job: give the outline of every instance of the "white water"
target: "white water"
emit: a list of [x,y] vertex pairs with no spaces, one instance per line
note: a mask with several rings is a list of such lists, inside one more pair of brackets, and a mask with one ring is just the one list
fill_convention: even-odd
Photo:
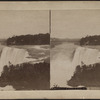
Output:
[[0,87],[0,91],[14,91],[16,90],[12,87],[14,86],[8,85],[4,87]]
[[96,63],[100,62],[100,57],[99,59],[100,55],[100,51],[96,49],[94,49],[83,47],[78,47],[75,52],[73,60],[72,64],[73,62],[73,66],[82,65],[82,62],[87,65]]
[[34,59],[30,59],[26,58],[30,56],[29,55],[27,51],[23,49],[14,48],[8,47],[4,47],[2,50],[0,60],[0,76],[2,71],[3,71],[3,67],[6,65],[8,65],[9,67],[10,63],[14,65],[23,63],[24,62],[28,62],[33,60],[34,62]]
[[100,62],[100,51],[96,49],[94,49],[83,47],[73,45],[75,44],[68,43],[63,44],[59,45],[52,49],[51,54],[51,69],[50,74],[51,72],[51,77],[50,84],[51,82],[51,87],[53,87],[53,85],[63,86],[62,87],[68,86],[67,83],[68,80],[70,80],[74,73],[77,65],[81,65],[83,63],[87,65],[96,63]]
[[53,85],[57,85],[63,87],[65,87],[67,84],[67,79],[68,81],[73,72],[72,71],[71,64],[73,57],[73,53],[76,47],[77,46],[73,46],[73,44],[62,44],[57,46],[51,50],[51,61],[50,65],[51,63],[50,72],[50,77],[51,75],[50,83],[50,87],[53,87]]

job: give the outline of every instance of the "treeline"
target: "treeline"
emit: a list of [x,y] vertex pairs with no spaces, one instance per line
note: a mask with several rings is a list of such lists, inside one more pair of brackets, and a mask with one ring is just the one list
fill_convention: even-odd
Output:
[[93,36],[87,36],[83,38],[80,39],[80,45],[100,45],[100,35],[95,35]]
[[44,34],[42,34],[30,35],[31,34],[26,35],[14,36],[10,38],[7,39],[7,45],[45,45],[50,44],[50,34],[48,33]]
[[20,65],[11,65],[8,67],[9,66],[4,66],[3,71],[0,78],[0,87],[5,87],[7,85],[11,85],[17,90],[43,90],[50,89],[50,64],[48,63],[42,62],[44,63],[38,63],[33,65],[33,64],[28,63],[24,63]]
[[74,74],[68,82],[68,85],[76,87],[76,86],[80,86],[80,85],[88,87],[100,87],[100,63],[95,63],[97,64],[90,65],[86,66],[88,65],[84,65],[80,67],[79,64],[76,68],[76,70]]

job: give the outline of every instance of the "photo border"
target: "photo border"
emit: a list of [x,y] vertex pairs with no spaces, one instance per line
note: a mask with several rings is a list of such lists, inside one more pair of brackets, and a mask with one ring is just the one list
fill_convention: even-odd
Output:
[[[74,1],[28,1],[30,2],[26,1],[11,1],[7,2],[9,1],[3,2],[5,1],[0,1],[0,10],[67,10],[84,9],[100,9],[100,1],[78,1],[72,2]],[[0,91],[0,99],[96,99],[100,98],[100,90],[46,90],[48,91],[43,90],[39,91],[35,90],[31,91]]]

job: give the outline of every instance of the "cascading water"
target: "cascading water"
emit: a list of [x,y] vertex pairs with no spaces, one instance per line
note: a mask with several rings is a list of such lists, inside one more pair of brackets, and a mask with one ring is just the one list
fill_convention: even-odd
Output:
[[[69,80],[70,80],[74,73],[76,69],[77,65],[81,65],[84,64],[88,65],[96,63],[99,63],[100,61],[100,51],[96,49],[93,49],[85,47],[81,47],[79,46],[75,47],[75,45],[69,44],[62,44],[54,48],[52,52],[53,52],[53,57],[50,58],[52,58],[51,61],[51,86],[52,88],[54,84],[63,87],[61,86],[65,86],[67,85],[68,87],[67,82]],[[56,52],[58,53],[55,53]]]
[[51,63],[50,63],[51,65],[50,70],[51,78],[50,83],[50,87],[54,87],[52,86],[57,85],[62,87],[66,87],[67,81],[71,78],[69,77],[73,74],[71,73],[72,71],[71,64],[73,57],[73,53],[76,47],[74,46],[72,45],[74,44],[66,44],[68,45],[64,44],[60,44],[62,45],[59,45],[52,49],[51,54]]
[[83,64],[88,65],[98,63],[100,62],[100,58],[98,57],[100,57],[100,53],[99,50],[95,49],[88,48],[84,47],[77,47],[74,54],[73,59],[71,63],[71,74],[70,79],[72,75],[73,76],[74,71],[75,73],[76,68],[78,65],[82,66]]
[[14,64],[12,65],[20,64],[26,62],[31,61],[34,59],[29,59],[27,58],[29,55],[27,51],[23,49],[14,48],[10,47],[4,47],[2,50],[0,60],[0,76],[2,71],[3,71],[3,67],[6,65],[10,66],[8,65],[10,64]]
[[95,49],[93,49],[82,47],[78,47],[75,52],[73,60],[72,64],[73,63],[72,67],[73,66],[81,65],[82,63],[87,65],[97,63],[100,61],[100,57],[99,59],[100,54],[99,50]]

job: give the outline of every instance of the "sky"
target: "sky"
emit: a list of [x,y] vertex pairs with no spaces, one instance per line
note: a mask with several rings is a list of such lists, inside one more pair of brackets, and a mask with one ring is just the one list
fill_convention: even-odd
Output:
[[48,18],[49,14],[48,11],[45,11],[41,10],[43,11],[25,10],[26,11],[22,10],[23,11],[19,10],[0,10],[0,38],[6,38],[11,37],[15,35],[30,34],[46,33],[50,32],[49,31],[49,16]]
[[[100,31],[99,33],[100,27],[100,10],[80,10],[76,10],[72,9],[74,10],[52,10],[51,13],[51,37],[62,38],[79,38],[84,37],[88,35],[100,35]],[[15,35],[32,34],[45,33],[49,33],[49,11],[37,10],[4,10],[0,10],[0,38],[6,38],[11,37]]]
[[52,25],[52,28],[51,37],[62,38],[79,38],[84,37],[88,35],[100,35],[100,10],[94,10],[90,9],[92,10],[70,10],[52,11],[52,20],[51,18],[52,22],[51,21]]

